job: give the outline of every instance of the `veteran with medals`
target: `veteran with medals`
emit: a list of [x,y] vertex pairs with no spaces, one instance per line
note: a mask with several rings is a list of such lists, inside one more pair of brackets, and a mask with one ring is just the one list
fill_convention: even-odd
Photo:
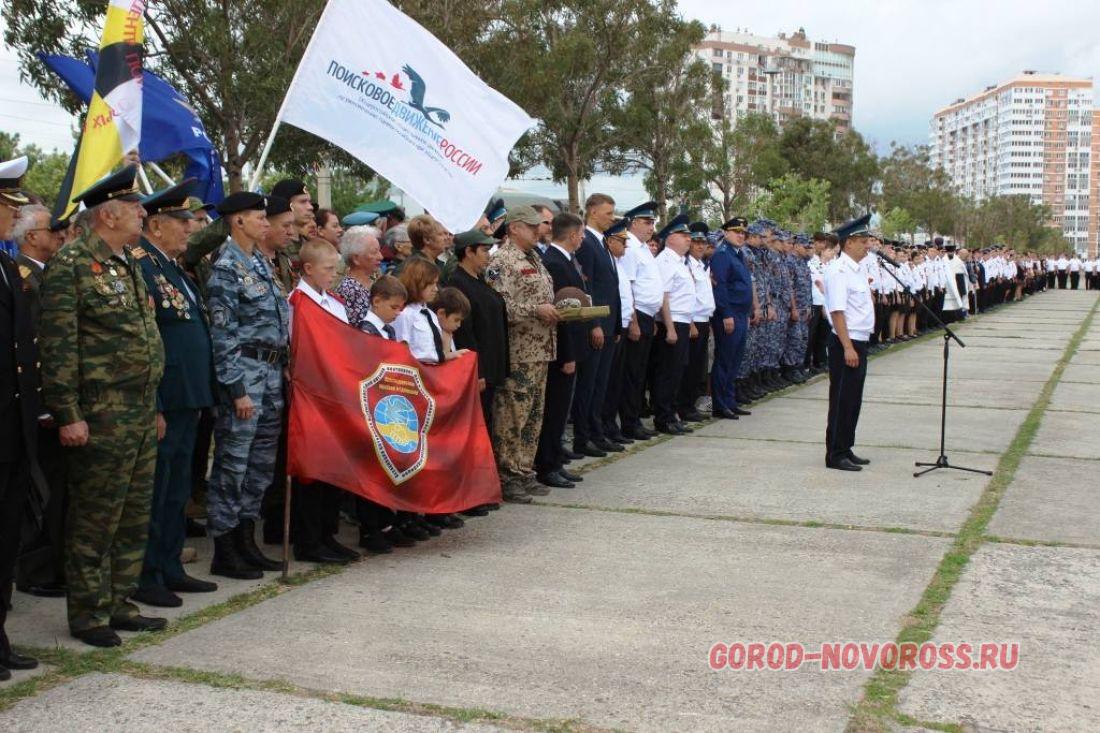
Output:
[[148,542],[139,587],[133,598],[144,604],[175,608],[183,603],[176,593],[213,592],[218,585],[187,576],[180,559],[186,532],[185,509],[192,490],[192,458],[201,410],[214,405],[212,348],[205,309],[197,291],[176,260],[185,251],[193,215],[188,205],[187,192],[194,180],[190,179],[141,200],[147,214],[140,245],[132,250],[156,305],[156,319],[165,350],[165,371],[157,392],[157,416],[164,429],[157,455]]
[[54,258],[46,270],[41,295],[40,343],[45,401],[59,428],[60,443],[67,448],[69,503],[66,531],[66,578],[68,585],[68,622],[72,635],[91,645],[108,647],[122,643],[115,630],[137,631],[162,629],[165,619],[143,617],[129,598],[136,589],[145,553],[157,447],[156,391],[165,365],[153,298],[128,247],[138,244],[145,215],[134,182],[138,168],[132,164],[73,197],[89,209],[90,232],[75,239]]

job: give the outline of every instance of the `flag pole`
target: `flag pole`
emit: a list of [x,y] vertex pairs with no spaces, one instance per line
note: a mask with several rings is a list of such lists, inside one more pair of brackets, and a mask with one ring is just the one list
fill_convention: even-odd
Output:
[[146,191],[147,194],[152,194],[154,190],[149,180],[142,164],[138,164],[138,174],[141,182]]
[[327,2],[317,22],[314,32],[305,49],[286,92],[274,121],[273,127],[266,142],[250,182],[249,190],[254,191],[258,184],[276,135],[282,123],[282,118],[287,99],[297,83],[302,66],[302,62],[309,54],[317,35],[317,29],[321,27],[331,7],[331,2]]
[[281,580],[286,583],[289,578],[290,546],[291,522],[292,484],[291,476],[287,475],[286,477],[283,524],[282,573]]
[[154,162],[146,162],[152,169],[163,181],[169,185],[175,185],[175,181],[157,164]]

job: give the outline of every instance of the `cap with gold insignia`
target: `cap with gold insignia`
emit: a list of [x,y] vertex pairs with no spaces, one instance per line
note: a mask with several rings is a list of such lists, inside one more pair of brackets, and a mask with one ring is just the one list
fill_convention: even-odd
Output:
[[112,174],[105,177],[72,198],[73,202],[82,203],[89,209],[111,201],[125,201],[136,202],[142,200],[136,184],[137,164],[131,164]]
[[646,219],[655,220],[659,218],[657,214],[658,208],[657,202],[653,201],[648,201],[633,208],[624,213],[624,218],[629,219]]
[[505,217],[505,225],[509,224],[519,222],[534,226],[538,226],[542,224],[542,218],[532,206],[526,205],[509,208]]
[[674,218],[657,234],[657,238],[662,242],[670,235],[676,233],[683,233],[690,234],[691,232],[689,225],[691,219],[685,214],[680,214]]
[[188,192],[197,179],[192,177],[170,187],[154,193],[142,199],[141,202],[149,217],[157,215],[164,215],[183,220],[190,220],[195,218],[189,205]]
[[749,224],[747,219],[743,217],[733,217],[724,223],[721,228],[723,230],[747,231]]
[[691,233],[691,239],[698,241],[706,241],[709,233],[709,227],[705,222],[699,221],[691,224],[689,228]]
[[265,197],[254,192],[240,191],[229,195],[218,205],[217,209],[218,213],[224,216],[249,210],[265,210],[267,205]]
[[29,200],[20,189],[23,177],[29,167],[28,158],[24,155],[11,160],[0,162],[0,202],[12,206],[21,206],[29,203]]
[[631,220],[625,217],[619,219],[609,226],[607,230],[604,231],[603,235],[605,239],[611,237],[622,238],[626,238],[626,232]]

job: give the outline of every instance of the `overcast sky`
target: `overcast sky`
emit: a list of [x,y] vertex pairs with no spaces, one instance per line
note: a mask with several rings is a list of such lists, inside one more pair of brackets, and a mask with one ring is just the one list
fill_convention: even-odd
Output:
[[[804,27],[811,40],[837,41],[855,46],[854,126],[884,152],[892,139],[908,144],[926,142],[928,121],[933,111],[958,97],[976,93],[986,85],[1000,82],[1026,69],[1092,77],[1100,67],[1100,3],[1090,0],[1048,0],[1043,3],[1020,0],[832,0],[812,4],[801,0],[768,0],[736,3],[713,0],[679,0],[684,16],[731,30],[740,27],[767,36]],[[25,142],[35,142],[47,148],[71,148],[70,117],[55,106],[44,102],[32,88],[19,84],[16,58],[8,48],[0,50],[0,129],[19,133]]]
[[812,4],[801,0],[764,0],[760,2],[717,2],[713,0],[678,0],[685,17],[731,30],[742,27],[756,34],[772,36],[804,27],[810,40],[839,42],[855,46],[854,126],[884,153],[892,140],[908,144],[927,142],[928,123],[933,112],[955,99],[977,93],[988,85],[1005,81],[1025,69],[1087,77],[1100,72],[1100,4],[1092,0],[886,0],[829,0]]

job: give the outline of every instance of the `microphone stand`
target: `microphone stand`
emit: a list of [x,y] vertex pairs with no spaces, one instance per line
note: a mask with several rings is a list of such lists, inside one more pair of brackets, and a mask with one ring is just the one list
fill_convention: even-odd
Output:
[[992,471],[951,465],[945,451],[948,373],[950,342],[955,341],[961,349],[966,346],[946,324],[911,291],[909,287],[898,278],[886,256],[876,250],[870,251],[881,260],[883,265],[881,269],[885,270],[910,298],[914,300],[933,322],[943,329],[943,360],[941,410],[940,443],[939,455],[934,463],[916,462],[914,466],[925,469],[912,474],[916,478],[938,469],[952,469],[992,476]]

